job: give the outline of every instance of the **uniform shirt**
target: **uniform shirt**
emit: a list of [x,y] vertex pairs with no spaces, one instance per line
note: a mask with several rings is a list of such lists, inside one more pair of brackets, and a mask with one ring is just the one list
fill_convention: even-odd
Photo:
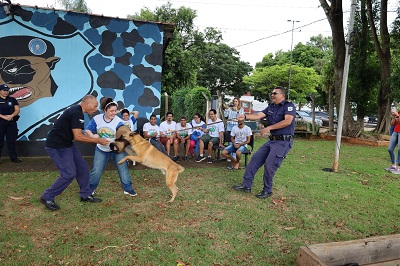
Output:
[[199,129],[196,129],[200,127],[201,129],[204,124],[205,126],[205,122],[201,120],[200,119],[200,123],[196,123],[196,122],[194,119],[191,121],[192,129],[193,127],[192,132],[195,132],[196,131],[200,133],[200,137],[201,136],[205,133],[201,130],[197,130]]
[[175,130],[176,126],[176,122],[175,121],[171,121],[171,124],[168,124],[167,121],[165,121],[160,124],[160,132],[161,132],[166,136],[171,136]]
[[284,120],[286,114],[287,115],[292,115],[293,117],[292,123],[288,126],[283,128],[272,130],[271,129],[271,134],[275,136],[280,135],[294,135],[294,130],[296,110],[294,104],[285,100],[283,100],[283,101],[277,104],[271,104],[265,109],[262,112],[267,115],[267,118],[270,125],[272,125]]
[[84,117],[81,105],[74,105],[65,110],[58,118],[54,125],[52,129],[49,133],[46,140],[46,147],[56,149],[67,148],[72,147],[73,143],[74,135],[73,137],[72,129],[79,129],[83,130],[84,126]]
[[[123,120],[117,116],[114,117],[111,121],[107,122],[104,118],[104,114],[99,114],[92,118],[92,119],[89,123],[86,129],[90,130],[92,133],[97,134],[100,138],[104,138],[112,142],[115,140],[116,136],[116,132],[118,127],[123,125]],[[97,147],[101,150],[105,152],[111,152],[109,145],[105,145],[97,144]]]
[[143,132],[147,132],[147,134],[152,136],[153,137],[160,137],[160,133],[159,135],[160,129],[158,125],[154,125],[154,126],[149,123],[151,122],[148,122],[144,124],[143,128]]
[[176,126],[176,130],[177,132],[175,133],[179,134],[181,138],[185,138],[187,136],[192,134],[192,126],[188,123],[187,122],[185,127],[183,127],[182,128],[181,123],[177,123]]
[[0,97],[0,114],[3,115],[10,115],[14,113],[14,106],[19,105],[16,99],[12,97],[8,96],[4,99]]
[[[250,127],[246,125],[245,124],[243,128],[239,128],[237,125],[233,127],[231,132],[231,136],[233,136],[235,140],[235,143],[242,143],[246,141],[248,136],[250,136],[252,135],[252,131]],[[247,147],[247,144],[246,145]]]
[[136,120],[134,116],[131,116],[131,118],[127,120],[122,120],[124,126],[126,126],[130,128],[132,132],[133,130],[134,132],[134,126],[137,120]]
[[[215,122],[214,122],[210,119],[208,119],[207,126],[208,131],[209,129],[209,133],[208,134],[212,137],[220,137],[219,132],[224,132],[224,125],[221,119],[217,118]],[[221,123],[216,123],[219,122]],[[212,124],[215,123],[217,124]],[[211,124],[213,125],[210,125]]]

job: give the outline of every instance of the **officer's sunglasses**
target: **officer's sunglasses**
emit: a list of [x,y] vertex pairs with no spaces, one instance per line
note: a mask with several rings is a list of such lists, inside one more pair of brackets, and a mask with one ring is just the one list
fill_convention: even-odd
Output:
[[271,95],[283,94],[282,93],[278,92],[271,92]]

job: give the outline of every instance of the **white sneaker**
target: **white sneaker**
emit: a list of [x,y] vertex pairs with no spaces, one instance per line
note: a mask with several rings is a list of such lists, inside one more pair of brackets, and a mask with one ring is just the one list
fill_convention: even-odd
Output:
[[394,174],[400,174],[400,169],[396,168],[398,169],[391,170],[390,172]]
[[137,194],[132,188],[132,190],[128,192],[129,191],[124,191],[124,194],[127,195],[131,196],[132,197],[137,196]]
[[225,160],[228,162],[231,162],[231,160],[229,159]]

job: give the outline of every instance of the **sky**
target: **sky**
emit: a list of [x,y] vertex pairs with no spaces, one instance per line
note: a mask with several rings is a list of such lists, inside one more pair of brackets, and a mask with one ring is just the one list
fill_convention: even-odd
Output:
[[[249,63],[254,67],[256,62],[260,62],[267,53],[274,53],[279,50],[290,51],[298,42],[307,43],[311,37],[320,34],[324,36],[331,36],[330,26],[323,10],[318,0],[240,0],[188,0],[184,1],[170,0],[174,9],[182,6],[189,7],[197,11],[197,17],[194,24],[201,32],[207,27],[214,27],[222,31],[223,42],[239,51],[241,60]],[[93,14],[115,17],[124,18],[129,14],[139,13],[141,8],[147,7],[151,10],[169,2],[167,0],[85,0]],[[54,7],[58,9],[63,9],[58,0],[11,0],[12,4],[17,4],[44,7]],[[344,20],[344,26],[346,32],[350,11],[351,0],[343,0]],[[389,0],[389,9],[396,9],[390,4],[396,0]],[[394,16],[395,12],[389,13],[389,18]],[[293,30],[293,43],[292,40],[292,28]]]

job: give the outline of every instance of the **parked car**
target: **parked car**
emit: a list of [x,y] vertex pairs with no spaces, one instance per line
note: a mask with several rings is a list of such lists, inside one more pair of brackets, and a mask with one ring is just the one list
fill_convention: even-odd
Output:
[[368,119],[368,123],[372,124],[376,124],[377,122],[377,117],[375,116],[369,116]]
[[[305,111],[296,111],[296,121],[303,121],[308,123],[312,123],[312,116],[310,116],[310,114]],[[320,119],[316,117],[315,120],[315,125],[321,126],[323,125],[323,121]]]
[[[327,127],[329,126],[329,114],[325,112],[321,111],[315,111],[315,117],[321,119],[322,121],[322,126]],[[333,121],[334,125],[334,128],[338,127],[337,126],[337,121],[336,116]],[[311,117],[312,115],[312,111],[307,111],[307,112]]]

